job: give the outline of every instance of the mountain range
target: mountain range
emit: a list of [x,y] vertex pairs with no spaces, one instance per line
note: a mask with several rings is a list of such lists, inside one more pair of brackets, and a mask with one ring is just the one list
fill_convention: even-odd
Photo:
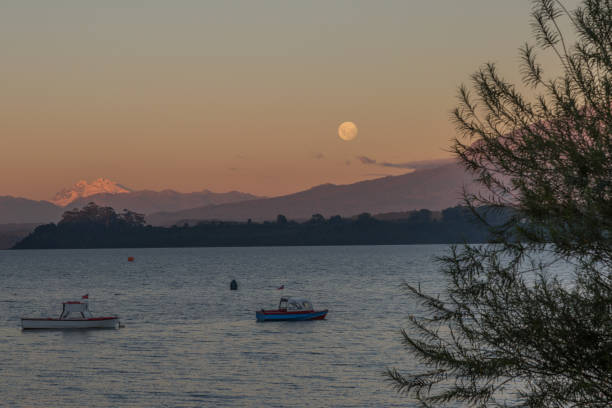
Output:
[[140,191],[133,191],[129,193],[102,193],[80,198],[68,204],[70,208],[81,208],[90,202],[94,202],[101,206],[108,206],[112,207],[118,211],[125,209],[148,215],[153,213],[167,211],[179,211],[198,207],[223,204],[228,203],[255,199],[259,197],[250,194],[234,191],[223,193],[217,193],[206,190],[200,192],[182,193],[171,190],[156,191],[146,190]]
[[125,209],[145,214],[147,222],[153,225],[170,225],[186,222],[193,223],[201,220],[254,221],[274,220],[279,213],[290,219],[301,220],[310,218],[314,214],[321,214],[326,217],[334,215],[351,216],[365,212],[373,214],[399,212],[421,209],[439,210],[457,205],[460,201],[462,187],[472,185],[472,179],[458,163],[447,163],[436,167],[419,169],[411,173],[397,176],[390,176],[344,185],[324,184],[296,193],[270,198],[258,197],[251,194],[234,191],[225,193],[217,193],[206,190],[200,192],[182,193],[171,190],[155,191],[145,190],[137,191],[103,178],[91,182],[79,181],[71,188],[62,190],[50,201],[38,201],[7,196],[0,197],[0,224],[19,223],[38,223],[57,222],[66,209],[80,208],[91,202],[104,206],[109,206],[118,211]]
[[155,191],[146,190],[136,191],[105,178],[101,178],[89,183],[82,180],[77,182],[73,187],[64,189],[59,192],[49,201],[37,201],[19,197],[5,196],[0,196],[0,224],[23,223],[39,223],[56,222],[67,209],[80,208],[90,202],[94,202],[102,206],[109,206],[114,208],[118,211],[125,209],[145,214],[150,214],[162,211],[177,211],[204,206],[221,204],[258,198],[254,195],[235,191],[223,193],[217,193],[207,190],[190,193],[182,193],[171,190]]
[[301,220],[309,218],[314,214],[320,214],[326,217],[334,215],[350,216],[366,212],[373,214],[397,212],[419,209],[439,210],[457,205],[461,202],[461,193],[464,186],[471,190],[475,189],[472,179],[458,163],[451,162],[434,168],[420,169],[408,174],[378,178],[345,185],[323,184],[301,192],[272,198],[263,198],[202,207],[173,212],[162,212],[147,216],[147,221],[153,225],[191,224],[201,220],[245,221],[249,219],[256,221],[275,220],[278,214],[284,214],[288,219]]

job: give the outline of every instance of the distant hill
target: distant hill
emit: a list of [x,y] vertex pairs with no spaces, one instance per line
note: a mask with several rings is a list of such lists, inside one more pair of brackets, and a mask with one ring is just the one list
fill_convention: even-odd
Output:
[[217,193],[207,190],[200,192],[186,193],[182,193],[171,190],[156,191],[144,190],[118,194],[108,193],[97,194],[77,199],[69,204],[68,208],[81,208],[91,201],[101,206],[109,206],[119,211],[125,209],[129,209],[138,213],[149,214],[165,211],[177,211],[199,207],[251,200],[259,197],[250,194],[234,191],[223,193]]
[[64,211],[64,209],[46,201],[38,201],[8,196],[0,196],[0,224],[23,223],[45,223],[58,221]]
[[28,223],[24,224],[0,224],[0,250],[6,249],[10,248],[29,234],[40,224],[36,223]]
[[462,187],[473,185],[472,179],[459,164],[452,163],[433,168],[417,170],[412,173],[396,176],[391,176],[344,185],[325,184],[300,192],[283,196],[195,208],[176,212],[163,212],[148,216],[147,221],[153,225],[170,225],[187,221],[191,223],[201,220],[245,221],[249,219],[256,221],[274,220],[279,213],[290,219],[299,220],[309,219],[313,214],[319,213],[326,217],[334,215],[351,216],[365,212],[374,214],[383,213],[402,212],[425,208],[432,210],[439,210],[457,205],[460,201]]

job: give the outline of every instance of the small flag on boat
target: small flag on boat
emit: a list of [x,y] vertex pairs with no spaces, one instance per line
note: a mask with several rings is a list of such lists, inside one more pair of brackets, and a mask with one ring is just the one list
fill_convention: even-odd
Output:
[[283,290],[284,289],[284,285],[281,285],[281,286],[276,289],[278,290]]
[[82,296],[82,299],[88,299],[88,294],[86,294]]

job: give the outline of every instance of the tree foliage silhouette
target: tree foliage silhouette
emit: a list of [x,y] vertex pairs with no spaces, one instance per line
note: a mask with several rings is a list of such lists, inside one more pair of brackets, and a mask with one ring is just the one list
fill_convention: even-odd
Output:
[[[487,242],[488,229],[474,223],[474,216],[466,207],[460,207],[444,210],[435,220],[427,210],[414,211],[408,218],[391,220],[379,220],[369,214],[362,214],[356,217],[346,218],[336,215],[326,220],[321,214],[315,214],[311,220],[300,222],[278,215],[275,222],[267,221],[260,222],[202,221],[194,225],[183,224],[166,227],[146,225],[144,216],[127,210],[117,214],[112,208],[91,203],[83,208],[65,212],[61,221],[57,224],[41,225],[15,245],[14,249],[71,248],[163,247],[226,246],[348,245],[474,242]],[[497,219],[486,219],[495,224],[501,224],[509,214]],[[426,220],[421,214],[427,214]]]
[[[491,245],[454,247],[439,261],[449,283],[445,293],[433,297],[415,285],[405,284],[409,292],[423,303],[427,312],[409,319],[410,328],[402,332],[405,347],[424,364],[421,372],[405,372],[393,368],[386,373],[398,391],[410,394],[427,407],[447,403],[480,406],[575,407],[612,407],[612,26],[612,0],[584,0],[576,10],[569,12],[559,0],[536,0],[532,15],[536,46],[526,44],[521,50],[524,91],[502,78],[494,64],[488,63],[471,76],[472,86],[459,88],[459,105],[452,116],[460,133],[452,149],[484,188],[477,194],[464,193],[469,208],[485,206],[493,211],[512,208],[510,219],[499,227],[490,226],[494,238]],[[561,74],[548,80],[535,50],[554,53],[560,65]],[[575,43],[571,46],[560,28],[565,18],[576,32]],[[553,263],[572,269],[564,280],[549,271]]]

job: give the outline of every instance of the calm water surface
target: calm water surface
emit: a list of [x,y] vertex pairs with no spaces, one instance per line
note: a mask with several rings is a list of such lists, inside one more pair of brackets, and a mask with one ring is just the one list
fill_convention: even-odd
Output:
[[[175,407],[226,406],[230,407],[375,406],[412,406],[410,399],[396,395],[380,373],[388,366],[411,368],[415,364],[402,348],[399,331],[418,306],[399,286],[404,281],[419,282],[434,293],[445,285],[431,257],[445,253],[446,246],[355,246],[351,247],[223,248],[0,251],[0,393],[2,406],[46,407],[51,406],[76,407],[154,406]],[[119,330],[61,331],[20,331],[20,316],[58,316],[63,300],[76,299],[87,292],[90,296],[90,307],[95,315],[119,314],[125,327]],[[275,307],[281,294],[308,296],[316,307],[330,310],[326,321],[255,323],[255,309]],[[229,291],[230,280],[237,279],[239,291]],[[135,262],[127,262],[127,256],[135,256]],[[284,283],[285,291],[275,289]]]

